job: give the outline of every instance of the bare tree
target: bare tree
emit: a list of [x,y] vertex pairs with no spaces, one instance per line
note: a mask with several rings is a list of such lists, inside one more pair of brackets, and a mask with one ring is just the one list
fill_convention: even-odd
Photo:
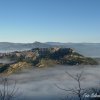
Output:
[[17,91],[16,86],[16,82],[14,82],[14,84],[9,85],[9,81],[8,78],[1,78],[0,83],[1,87],[0,85],[0,100],[12,100],[14,97]]
[[[82,88],[81,83],[84,79],[83,74],[83,72],[79,73],[78,73],[74,76],[67,72],[66,71],[67,75],[68,75],[77,82],[77,87],[73,88],[67,89],[62,88],[57,85],[55,86],[58,88],[67,92],[71,92],[73,94],[78,97],[79,100],[84,100],[85,99],[84,94],[86,93],[86,89]],[[68,100],[69,100],[69,99],[68,98]]]

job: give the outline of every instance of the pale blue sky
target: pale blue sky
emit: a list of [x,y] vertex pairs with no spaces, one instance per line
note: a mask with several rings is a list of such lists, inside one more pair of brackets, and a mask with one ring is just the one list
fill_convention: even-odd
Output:
[[0,42],[33,42],[35,41],[46,42],[50,41],[55,42],[100,42],[100,0],[0,0]]

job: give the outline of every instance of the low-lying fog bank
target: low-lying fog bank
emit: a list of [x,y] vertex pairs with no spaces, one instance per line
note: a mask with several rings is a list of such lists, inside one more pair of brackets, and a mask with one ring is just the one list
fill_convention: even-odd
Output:
[[4,58],[0,58],[0,63],[7,64],[15,62],[16,61],[11,61],[10,59]]
[[22,71],[24,72],[17,73],[10,76],[8,77],[12,80],[16,80],[17,84],[16,86],[18,89],[18,94],[16,100],[60,100],[66,96],[66,92],[57,88],[55,84],[57,84],[59,87],[67,89],[70,88],[72,88],[78,85],[77,84],[71,77],[66,74],[66,71],[73,75],[77,75],[75,74],[78,73],[82,71],[84,71],[84,75],[85,79],[83,80],[82,85],[84,87],[91,87],[99,86],[100,80],[100,67],[99,65],[97,66],[58,66],[47,68],[34,68],[27,70]]

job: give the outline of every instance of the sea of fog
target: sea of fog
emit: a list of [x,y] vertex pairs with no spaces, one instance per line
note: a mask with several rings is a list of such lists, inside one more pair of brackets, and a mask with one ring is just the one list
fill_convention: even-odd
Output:
[[10,60],[11,59],[4,58],[0,58],[0,63],[7,64],[15,62]]
[[[98,87],[100,84],[100,65],[96,66],[83,66],[85,65],[77,66],[62,66],[58,65],[56,66],[55,66],[47,68],[36,68],[34,67],[30,69],[25,69],[22,71],[15,74],[13,74],[8,77],[10,81],[11,80],[16,81],[16,85],[17,91],[15,100],[61,100],[67,96],[67,93],[64,91],[58,88],[59,87],[63,89],[66,89],[73,88],[77,87],[77,85],[76,81],[71,78],[66,72],[67,72],[74,76],[78,73],[83,72],[84,81],[83,79],[82,83],[82,87],[84,88],[89,87]],[[10,85],[13,86],[13,84]]]

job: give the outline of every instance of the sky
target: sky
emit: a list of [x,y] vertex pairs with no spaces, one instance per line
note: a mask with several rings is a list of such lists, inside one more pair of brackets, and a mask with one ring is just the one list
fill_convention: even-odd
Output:
[[100,0],[0,0],[0,42],[14,42],[25,43],[37,41],[42,42],[74,42],[76,43],[81,42],[85,42],[100,43]]

